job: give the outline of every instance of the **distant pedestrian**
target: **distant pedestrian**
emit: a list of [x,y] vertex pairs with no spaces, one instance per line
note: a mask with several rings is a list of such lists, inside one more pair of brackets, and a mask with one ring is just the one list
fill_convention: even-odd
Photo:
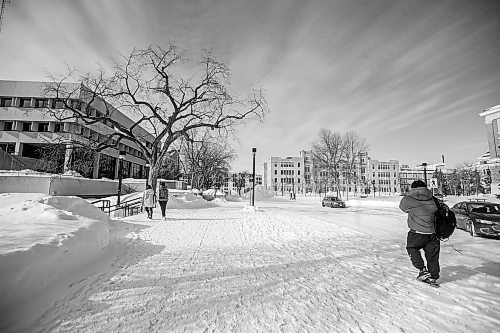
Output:
[[152,185],[146,185],[146,190],[143,195],[143,200],[142,205],[145,209],[147,213],[148,217],[148,219],[152,219],[153,211],[154,206],[155,208],[156,202],[156,195],[154,191],[151,186]]
[[289,200],[293,200],[293,194],[290,190],[290,196]]
[[[399,206],[402,211],[408,213],[407,221],[409,230],[407,237],[407,251],[412,263],[419,271],[417,279],[424,282],[435,284],[437,279],[439,279],[440,267],[439,262],[440,242],[435,233],[434,222],[435,224],[435,215],[437,208],[431,192],[423,181],[417,180],[411,184],[411,188],[408,194],[402,198]],[[420,250],[424,250],[425,256],[427,263],[427,268],[422,258]]]
[[159,191],[158,201],[161,209],[162,215],[163,220],[166,220],[166,207],[168,202],[169,196],[169,192],[166,183],[162,182],[160,186]]
[[293,192],[293,200],[296,200],[296,194],[297,193]]

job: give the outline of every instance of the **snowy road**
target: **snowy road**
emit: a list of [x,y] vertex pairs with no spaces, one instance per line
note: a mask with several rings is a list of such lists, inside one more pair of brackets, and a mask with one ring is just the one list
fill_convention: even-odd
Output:
[[169,220],[143,221],[143,214],[127,220],[142,226],[133,233],[125,250],[114,262],[71,286],[71,295],[59,301],[39,320],[28,328],[29,332],[335,332],[491,332],[500,327],[500,276],[496,262],[476,270],[450,251],[442,254],[455,262],[444,274],[442,288],[434,289],[416,281],[402,242],[358,232],[341,226],[343,222],[374,219],[358,211],[343,211],[329,214],[336,222],[322,220],[322,212],[315,213],[304,208],[296,208],[298,212],[290,211],[288,204],[272,203],[262,205],[262,211],[250,213],[242,211],[242,204],[235,203],[219,208],[192,210],[169,210]]

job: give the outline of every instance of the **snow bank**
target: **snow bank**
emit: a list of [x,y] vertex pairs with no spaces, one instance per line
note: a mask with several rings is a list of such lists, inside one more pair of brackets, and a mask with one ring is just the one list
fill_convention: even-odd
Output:
[[[255,200],[262,200],[272,198],[276,197],[275,196],[273,191],[267,189],[262,185],[256,185],[255,188]],[[244,199],[249,199],[251,195],[251,191],[247,191],[242,197]]]
[[14,316],[16,309],[22,308],[24,303],[28,302],[35,296],[56,283],[69,272],[98,258],[103,249],[107,247],[110,240],[108,224],[109,220],[108,216],[83,199],[76,197],[56,197],[38,193],[0,194],[0,231],[2,235],[0,243],[0,313],[7,314],[11,311]]
[[167,209],[197,209],[215,207],[219,206],[217,202],[213,201],[208,201],[201,197],[195,195],[191,193],[185,193],[184,195],[177,197],[171,196],[169,200],[167,205]]

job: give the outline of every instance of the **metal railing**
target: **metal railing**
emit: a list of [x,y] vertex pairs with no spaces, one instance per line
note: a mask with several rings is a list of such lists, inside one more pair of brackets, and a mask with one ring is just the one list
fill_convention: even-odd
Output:
[[101,209],[101,210],[109,215],[113,212],[117,211],[122,210],[124,217],[135,215],[140,213],[142,204],[142,198],[129,199],[131,200],[122,201],[120,205],[114,204],[112,206],[110,200],[106,199],[102,199],[91,202],[94,205],[98,204],[97,208]]
[[[101,203],[101,205],[96,207],[98,208],[102,211],[107,213],[109,215],[110,215],[111,201],[107,199],[102,199],[98,200],[90,202],[91,204],[96,205],[100,203]],[[107,212],[106,211],[107,209]]]

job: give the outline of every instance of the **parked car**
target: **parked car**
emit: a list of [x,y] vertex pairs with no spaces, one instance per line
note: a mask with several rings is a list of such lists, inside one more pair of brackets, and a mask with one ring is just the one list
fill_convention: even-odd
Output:
[[329,207],[333,208],[336,207],[345,208],[346,206],[344,201],[340,200],[340,198],[333,196],[327,196],[322,199],[322,206],[325,207]]
[[463,201],[456,204],[450,208],[455,214],[457,222],[457,228],[467,231],[472,237],[479,236],[483,236],[500,237],[500,204],[496,203],[488,202],[484,200],[473,200],[469,201]]

